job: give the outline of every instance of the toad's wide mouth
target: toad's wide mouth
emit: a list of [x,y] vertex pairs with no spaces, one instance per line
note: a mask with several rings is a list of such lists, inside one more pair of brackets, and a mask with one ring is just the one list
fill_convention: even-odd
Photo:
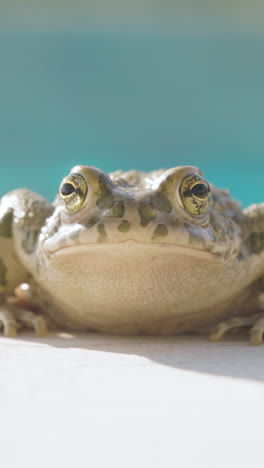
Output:
[[170,243],[144,243],[133,240],[127,240],[122,242],[112,243],[93,243],[79,244],[68,246],[64,246],[56,250],[48,253],[53,258],[67,256],[78,255],[82,254],[87,255],[99,254],[107,256],[123,256],[127,259],[129,257],[134,259],[138,257],[153,257],[165,255],[183,255],[210,260],[222,257],[225,252],[221,251],[215,251],[198,248],[191,246],[186,246]]

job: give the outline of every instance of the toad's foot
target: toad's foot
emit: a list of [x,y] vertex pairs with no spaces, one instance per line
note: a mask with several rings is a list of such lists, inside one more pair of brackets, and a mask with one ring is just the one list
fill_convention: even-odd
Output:
[[[242,327],[250,327],[250,345],[258,345],[262,344],[263,340],[264,332],[264,312],[250,316],[244,317],[237,317],[229,320],[225,322],[220,323],[209,337],[210,341],[215,342],[220,341],[223,336],[230,330],[236,331],[238,329]],[[258,307],[264,311],[264,295],[263,293],[258,296]]]
[[0,305],[0,323],[3,327],[4,335],[7,337],[16,337],[17,329],[22,326],[26,326],[35,329],[36,335],[42,337],[47,336],[48,332],[47,326],[44,317],[40,315],[36,314],[31,311],[19,308],[12,305],[6,304],[4,303]]
[[252,326],[250,330],[250,345],[257,345],[261,344],[263,340],[264,328],[264,314],[259,314],[249,317],[237,317],[221,323],[219,324],[209,337],[209,340],[213,342],[219,342],[226,333],[231,330],[235,331],[240,328],[244,327],[248,327]]

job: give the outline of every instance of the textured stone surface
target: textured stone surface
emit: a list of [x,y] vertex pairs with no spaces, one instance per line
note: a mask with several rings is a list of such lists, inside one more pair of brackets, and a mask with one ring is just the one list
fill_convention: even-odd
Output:
[[264,347],[250,347],[245,344],[246,336],[235,337],[218,344],[209,344],[204,337],[125,337],[91,334],[74,336],[52,334],[48,339],[38,339],[30,334],[21,334],[17,340],[0,338],[0,394],[1,398],[0,425],[1,466],[6,468],[29,467],[110,467],[119,468],[150,467],[217,467],[229,466],[258,468],[263,466],[263,430],[262,425],[264,409]]

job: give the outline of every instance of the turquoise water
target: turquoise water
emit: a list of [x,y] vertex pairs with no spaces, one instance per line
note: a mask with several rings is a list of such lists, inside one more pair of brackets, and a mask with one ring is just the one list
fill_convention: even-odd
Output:
[[199,165],[209,180],[220,186],[230,188],[234,196],[245,205],[264,200],[263,180],[264,168],[264,61],[263,57],[264,37],[251,36],[203,37],[100,33],[2,33],[0,37],[1,72],[0,77],[0,130],[1,194],[19,186],[26,186],[52,199],[55,195],[60,180],[74,164],[89,164],[96,165],[107,171],[119,168],[148,170],[185,164]]

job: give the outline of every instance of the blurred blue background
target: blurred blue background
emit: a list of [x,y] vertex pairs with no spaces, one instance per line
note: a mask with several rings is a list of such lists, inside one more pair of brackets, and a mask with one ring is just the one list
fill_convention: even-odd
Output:
[[263,182],[264,178],[264,6],[262,2],[241,0],[214,2],[135,0],[131,2],[116,0],[66,1],[0,0],[0,138],[1,184],[0,195],[16,187],[26,186],[51,199],[55,196],[59,182],[75,164],[92,164],[108,171],[134,168],[145,170],[187,164],[198,165],[209,180],[220,186],[230,188],[233,195],[245,205],[264,200]]

